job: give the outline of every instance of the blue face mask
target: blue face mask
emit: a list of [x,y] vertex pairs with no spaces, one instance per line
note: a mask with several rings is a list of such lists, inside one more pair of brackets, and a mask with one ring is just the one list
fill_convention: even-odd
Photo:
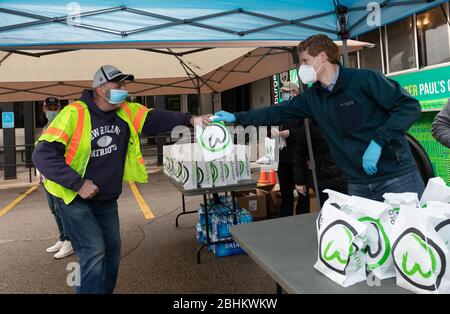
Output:
[[58,115],[59,111],[47,111],[46,110],[45,115],[49,123],[51,123],[57,115]]
[[127,97],[128,96],[128,92],[127,90],[113,89],[107,89],[109,92],[109,99],[104,98],[111,104],[114,105],[118,105],[123,103]]

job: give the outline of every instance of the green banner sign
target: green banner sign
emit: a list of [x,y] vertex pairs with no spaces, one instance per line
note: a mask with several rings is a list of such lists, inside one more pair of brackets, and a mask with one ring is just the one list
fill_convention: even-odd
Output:
[[389,77],[395,80],[412,96],[419,100],[423,110],[441,110],[445,105],[450,97],[450,66],[446,66],[433,69],[419,71],[411,73],[396,75]]

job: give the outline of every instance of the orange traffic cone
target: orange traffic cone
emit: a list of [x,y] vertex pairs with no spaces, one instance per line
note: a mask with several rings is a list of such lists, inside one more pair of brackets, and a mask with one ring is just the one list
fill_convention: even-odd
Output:
[[269,177],[267,171],[261,170],[258,182],[258,185],[266,185],[270,183]]
[[269,181],[271,185],[275,185],[277,182],[277,175],[275,171],[276,170],[271,170],[270,173],[270,177]]

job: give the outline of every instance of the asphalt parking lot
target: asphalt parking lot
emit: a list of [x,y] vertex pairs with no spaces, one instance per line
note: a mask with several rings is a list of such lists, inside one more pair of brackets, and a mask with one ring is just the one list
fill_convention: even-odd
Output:
[[[198,247],[195,232],[197,214],[181,216],[179,229],[175,227],[175,217],[181,210],[181,195],[165,178],[162,174],[151,174],[149,183],[137,186],[155,219],[146,219],[128,183],[124,183],[122,196],[119,200],[119,210],[121,225],[122,249],[122,259],[116,293],[251,293],[262,294],[275,292],[275,284],[263,270],[246,255],[219,258],[206,251],[202,251],[202,264],[196,264],[195,252]],[[47,204],[43,188],[39,187],[2,215],[2,210],[30,188],[23,188],[0,191],[0,293],[73,293],[73,289],[67,284],[68,270],[66,269],[69,263],[77,261],[75,256],[60,260],[55,260],[52,255],[46,252],[46,248],[52,245],[57,239],[57,228]],[[200,202],[200,197],[187,198],[187,210],[195,210]]]

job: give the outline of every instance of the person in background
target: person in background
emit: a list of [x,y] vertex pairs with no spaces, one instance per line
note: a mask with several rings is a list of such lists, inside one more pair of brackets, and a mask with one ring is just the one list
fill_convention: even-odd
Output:
[[[316,173],[318,184],[318,191],[321,207],[329,196],[322,190],[331,189],[346,194],[348,194],[347,183],[341,171],[336,164],[331,155],[328,144],[324,138],[320,129],[314,121],[310,120],[309,126],[313,151],[315,163]],[[299,194],[307,196],[308,187],[313,187],[312,177],[308,165],[310,159],[309,154],[305,127],[301,127],[297,132],[296,145],[294,156],[294,183]],[[301,213],[309,212],[305,208],[301,208]],[[309,202],[308,207],[309,210]]]
[[436,116],[431,129],[432,136],[440,143],[450,149],[450,98],[447,104],[442,111],[438,114]]
[[[281,197],[281,202],[279,210],[279,216],[284,217],[293,215],[294,199],[294,189],[295,191],[293,172],[293,156],[295,148],[296,133],[300,127],[300,123],[286,123],[280,125],[280,130],[278,135],[281,139],[282,142],[285,142],[285,146],[280,149],[279,156],[278,175]],[[299,91],[299,87],[296,83],[285,81],[281,89],[283,102],[279,104],[281,106],[292,98],[298,95]],[[302,202],[300,200],[297,202],[296,211],[298,212]]]
[[[49,207],[54,217],[59,233],[59,237],[57,242],[46,250],[49,253],[56,253],[53,258],[61,259],[71,255],[74,253],[69,237],[64,227],[62,220],[60,216],[59,207],[55,197],[51,194],[44,188],[46,194]],[[47,123],[44,127],[44,132],[50,124],[59,113],[61,108],[60,102],[57,98],[53,97],[49,97],[45,99],[42,110],[47,120]],[[45,179],[37,168],[38,179],[41,184]]]

